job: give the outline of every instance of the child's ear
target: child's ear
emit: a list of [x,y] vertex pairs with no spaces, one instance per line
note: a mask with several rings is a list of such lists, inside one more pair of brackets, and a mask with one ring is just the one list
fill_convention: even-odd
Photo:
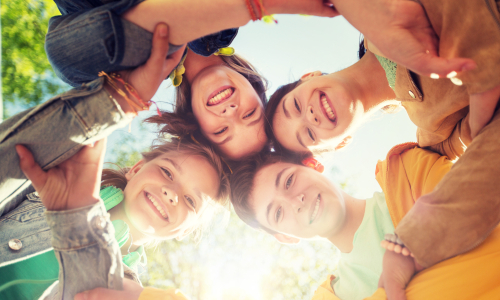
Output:
[[301,76],[300,80],[302,81],[306,81],[312,78],[317,76],[321,76],[322,74],[322,72],[320,71],[313,71],[315,72],[310,72],[305,74],[302,76]]
[[130,181],[135,174],[141,169],[145,162],[145,161],[141,159],[140,161],[139,161],[131,167],[129,171],[125,174],[127,181]]
[[296,244],[300,242],[300,239],[295,237],[294,237],[279,233],[275,233],[274,236],[280,243],[287,244]]
[[343,148],[349,144],[352,140],[352,136],[348,136],[344,138],[335,148],[335,150],[338,150]]

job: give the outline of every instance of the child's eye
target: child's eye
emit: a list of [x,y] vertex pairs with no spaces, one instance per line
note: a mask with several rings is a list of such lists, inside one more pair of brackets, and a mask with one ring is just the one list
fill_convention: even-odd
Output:
[[296,108],[299,113],[301,113],[301,110],[296,99],[294,97],[294,103]]
[[315,139],[313,135],[311,130],[308,128],[307,127],[307,131],[309,136],[314,143]]
[[169,180],[173,180],[173,176],[172,174],[168,169],[161,167],[162,171],[171,179]]
[[224,128],[214,133],[216,135],[222,134],[224,132],[228,129],[228,127],[224,127]]
[[282,207],[279,207],[279,208],[276,213],[275,220],[277,222],[278,222],[282,212]]
[[196,207],[195,203],[196,204],[194,200],[188,196],[185,196],[185,198],[191,207],[194,209],[196,208]]
[[291,174],[289,178],[287,180],[285,184],[285,189],[288,189],[292,183],[294,176],[294,174]]
[[244,119],[248,118],[254,114],[256,110],[256,108],[249,113],[243,117]]

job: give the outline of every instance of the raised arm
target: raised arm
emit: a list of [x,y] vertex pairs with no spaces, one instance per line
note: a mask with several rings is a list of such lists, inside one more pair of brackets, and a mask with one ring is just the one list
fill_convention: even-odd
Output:
[[473,60],[464,58],[442,58],[438,56],[438,40],[433,28],[430,23],[422,6],[415,1],[405,0],[356,0],[352,1],[334,0],[329,0],[334,5],[338,12],[376,46],[384,56],[424,76],[429,76],[433,73],[443,77],[453,71],[459,72],[473,69],[477,66]]
[[[213,0],[209,1],[197,0],[186,0],[182,1],[172,0],[147,0],[128,10],[123,16],[123,18],[149,31],[151,31],[158,22],[164,22],[170,26],[170,43],[178,45],[186,43],[203,36],[229,28],[240,27],[248,23],[252,19],[245,0]],[[263,5],[270,14],[305,14],[329,17],[337,16],[336,11],[323,4],[323,0],[263,0]]]

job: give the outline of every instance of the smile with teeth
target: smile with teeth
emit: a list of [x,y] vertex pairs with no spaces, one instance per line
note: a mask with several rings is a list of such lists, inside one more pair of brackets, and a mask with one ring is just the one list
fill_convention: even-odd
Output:
[[169,219],[168,216],[164,210],[161,206],[156,200],[153,196],[148,193],[146,194],[147,198],[152,202],[155,207],[160,213],[163,217],[164,218],[167,220]]
[[230,87],[225,89],[224,89],[208,100],[207,105],[210,106],[216,105],[222,102],[227,99],[233,94],[234,90],[234,89]]
[[315,219],[317,215],[319,210],[321,197],[319,193],[318,196],[316,200],[316,202],[311,218],[310,223],[312,223],[314,219]]
[[327,98],[325,94],[321,94],[320,101],[323,107],[326,112],[328,118],[332,121],[336,121],[336,116],[329,104],[327,100]]

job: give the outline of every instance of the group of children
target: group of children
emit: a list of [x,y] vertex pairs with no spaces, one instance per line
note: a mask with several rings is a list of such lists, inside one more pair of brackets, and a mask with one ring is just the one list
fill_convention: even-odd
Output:
[[[78,293],[95,288],[123,289],[121,274],[137,282],[136,266],[144,257],[144,245],[150,241],[199,235],[215,209],[231,202],[238,216],[249,225],[273,235],[281,243],[297,243],[300,239],[325,238],[342,251],[337,271],[316,292],[312,299],[488,299],[500,293],[497,282],[500,238],[497,228],[500,209],[495,182],[499,175],[495,129],[500,122],[496,107],[500,94],[500,17],[496,1],[422,1],[417,7],[428,17],[440,57],[451,60],[463,57],[461,68],[443,78],[421,76],[388,59],[367,37],[358,63],[338,72],[325,75],[319,71],[306,74],[298,81],[281,87],[266,101],[266,81],[250,64],[237,55],[221,56],[238,31],[230,28],[243,25],[258,12],[263,15],[262,1],[207,3],[194,7],[181,2],[120,0],[100,3],[56,1],[63,16],[52,18],[46,43],[47,54],[57,74],[65,81],[79,88],[54,98],[40,106],[15,116],[0,125],[0,150],[6,162],[1,171],[0,238],[8,247],[0,262],[0,293],[11,299],[35,299],[47,288],[42,297],[71,299]],[[317,161],[302,159],[346,146],[354,127],[376,110],[400,105],[404,107],[417,127],[418,142],[395,146],[376,168],[376,177],[383,191],[366,200],[356,199],[339,189],[321,174]],[[102,170],[104,142],[93,144],[152,104],[148,100],[169,73],[178,90],[174,112],[160,112],[146,121],[159,125],[159,138],[135,165],[117,170]],[[316,0],[285,3],[265,0],[270,13],[306,13],[332,17],[337,14],[336,8]],[[180,293],[133,286],[139,299],[184,298]],[[11,285],[29,279],[29,286]],[[190,26],[189,18],[199,21],[198,26]],[[193,40],[186,50],[180,45]]]

